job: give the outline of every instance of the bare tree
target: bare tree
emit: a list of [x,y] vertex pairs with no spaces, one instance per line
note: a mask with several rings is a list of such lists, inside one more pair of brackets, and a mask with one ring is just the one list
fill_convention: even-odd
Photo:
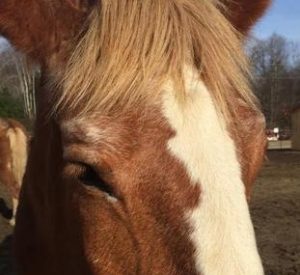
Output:
[[281,36],[275,34],[265,40],[258,40],[252,41],[248,49],[250,60],[251,60],[255,77],[253,83],[256,93],[260,100],[266,117],[268,127],[272,128],[278,126],[285,127],[289,127],[289,116],[288,112],[296,102],[299,94],[299,71],[295,70],[297,61],[299,65],[299,53],[297,44],[289,42],[288,40]]
[[27,61],[24,56],[14,50],[10,46],[5,46],[0,53],[0,90],[3,90],[4,88],[8,89],[11,94],[15,97],[23,97],[24,106],[24,110],[27,117],[31,120],[35,117],[36,108],[35,101],[35,86],[36,74],[37,70],[33,67],[28,65]]
[[35,90],[35,70],[31,67],[29,65],[25,57],[17,53],[14,56],[16,69],[19,81],[19,86],[24,99],[24,106],[25,112],[29,119],[31,120],[35,117],[36,111]]

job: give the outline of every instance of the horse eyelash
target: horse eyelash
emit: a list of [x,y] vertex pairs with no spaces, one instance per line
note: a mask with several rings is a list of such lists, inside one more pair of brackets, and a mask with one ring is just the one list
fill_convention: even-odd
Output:
[[101,175],[102,174],[98,172],[90,165],[85,163],[79,162],[72,162],[72,165],[73,164],[80,167],[80,171],[77,176],[79,181],[86,186],[95,188],[101,191],[102,192],[107,194],[112,197],[116,197],[114,188],[106,181],[105,181]]

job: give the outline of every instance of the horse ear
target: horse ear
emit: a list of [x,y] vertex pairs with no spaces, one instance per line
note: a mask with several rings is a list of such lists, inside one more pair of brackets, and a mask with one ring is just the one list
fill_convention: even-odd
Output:
[[66,0],[69,5],[74,9],[81,12],[86,12],[95,4],[97,0]]
[[262,17],[266,10],[271,4],[272,0],[222,0],[226,7],[227,11],[227,16],[230,21],[237,30],[246,35],[259,18]]

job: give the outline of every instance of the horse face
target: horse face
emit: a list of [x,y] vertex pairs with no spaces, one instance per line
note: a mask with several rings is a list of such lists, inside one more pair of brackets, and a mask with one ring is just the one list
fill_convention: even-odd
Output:
[[[237,270],[243,270],[245,274],[261,274],[262,272],[256,249],[238,162],[233,141],[218,117],[209,92],[201,80],[197,78],[196,83],[191,83],[189,100],[185,109],[181,109],[167,90],[158,104],[122,113],[102,114],[100,109],[94,116],[46,122],[41,111],[38,115],[36,136],[33,144],[19,210],[16,232],[17,251],[21,274],[75,274],[199,274],[237,274]],[[39,61],[50,65],[50,75],[55,75],[66,62],[83,23],[94,5],[93,1],[34,1],[18,2],[14,7],[5,0],[0,0],[0,25],[3,32],[16,46]],[[260,15],[252,1],[242,1],[245,6],[242,19],[251,18],[245,27],[235,15],[236,6],[229,6],[232,10],[230,19],[241,32],[247,32],[253,20]],[[39,110],[48,109],[47,100],[39,98]],[[26,10],[34,17],[27,19],[20,14]],[[19,15],[9,12],[17,6]],[[46,91],[45,97],[49,96],[50,91]],[[34,238],[27,238],[29,234]]]
[[[206,88],[199,80],[197,86],[198,90],[184,110],[177,106],[175,98],[168,91],[164,92],[165,98],[156,106],[108,115],[99,114],[89,117],[63,119],[38,131],[32,149],[32,153],[17,219],[16,237],[21,274],[75,274],[197,274],[204,269],[221,273],[230,261],[229,269],[224,274],[228,275],[242,267],[254,274],[263,274],[256,252],[248,216],[244,191],[234,145],[227,132],[223,130]],[[230,251],[233,246],[237,253],[233,261]],[[35,237],[26,238],[28,234]]]
[[79,244],[70,239],[69,228],[77,228],[80,224],[81,232],[80,242],[91,274],[133,274],[137,273],[146,274],[196,274],[195,266],[193,258],[193,246],[189,236],[190,228],[187,220],[189,211],[195,208],[199,201],[199,186],[191,184],[185,168],[171,153],[168,149],[168,141],[174,136],[174,132],[169,125],[159,109],[154,108],[143,112],[127,113],[120,116],[99,116],[92,118],[69,120],[61,123],[63,158],[64,165],[61,184],[64,188],[65,196],[61,202],[71,217],[66,219],[70,222],[63,233],[68,243],[73,241],[74,247]]

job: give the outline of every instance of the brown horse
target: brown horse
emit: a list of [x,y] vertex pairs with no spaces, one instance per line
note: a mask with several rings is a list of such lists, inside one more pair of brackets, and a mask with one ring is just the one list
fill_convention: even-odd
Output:
[[228,275],[263,274],[247,203],[247,197],[262,161],[265,147],[264,121],[247,82],[248,65],[243,52],[243,37],[268,6],[269,0],[66,0],[0,0],[0,30],[15,46],[42,66],[42,86],[37,96],[38,106],[35,131],[17,216],[15,239],[17,260],[21,275],[89,274],[179,274]]
[[27,134],[25,129],[18,121],[11,119],[6,119],[0,118],[0,184],[3,184],[6,188],[13,201],[13,217],[10,223],[14,224],[14,219],[16,211],[19,194],[25,170],[27,158]]

